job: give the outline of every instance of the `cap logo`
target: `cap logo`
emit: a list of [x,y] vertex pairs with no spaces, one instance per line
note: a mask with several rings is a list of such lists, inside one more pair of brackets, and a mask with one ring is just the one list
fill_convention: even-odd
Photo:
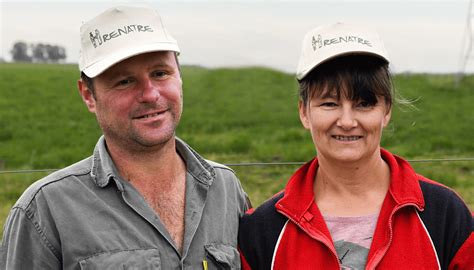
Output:
[[92,43],[94,47],[95,48],[103,43],[102,40],[100,33],[98,29],[96,29],[94,35],[91,31],[89,35],[89,36]]
[[154,32],[152,28],[150,26],[146,25],[138,25],[134,24],[132,25],[127,25],[112,31],[106,34],[102,35],[101,35],[99,30],[97,29],[96,28],[94,32],[90,32],[89,35],[91,42],[95,48],[112,39],[121,37],[123,35],[127,35],[134,32]]
[[358,43],[365,46],[372,47],[372,45],[369,40],[356,36],[340,36],[335,38],[327,39],[322,39],[321,35],[318,35],[317,40],[313,35],[312,39],[312,43],[313,51],[315,51],[320,48],[337,44],[344,43]]
[[318,35],[318,36],[317,40],[313,35],[312,42],[313,49],[314,51],[318,48],[321,48],[322,46],[322,40],[321,35]]

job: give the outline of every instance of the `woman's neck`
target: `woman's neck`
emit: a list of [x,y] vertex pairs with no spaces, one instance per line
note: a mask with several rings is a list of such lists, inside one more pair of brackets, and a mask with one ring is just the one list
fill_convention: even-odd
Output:
[[321,210],[324,214],[340,216],[349,216],[369,214],[378,212],[388,190],[390,183],[390,170],[388,165],[379,155],[375,155],[369,159],[362,162],[347,164],[336,164],[333,162],[329,162],[323,158],[318,158],[319,166],[315,179],[314,188],[315,200]]

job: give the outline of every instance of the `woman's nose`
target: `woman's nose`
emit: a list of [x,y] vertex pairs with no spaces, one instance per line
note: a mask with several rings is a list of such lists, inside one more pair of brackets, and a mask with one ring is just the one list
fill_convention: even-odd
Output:
[[341,129],[348,130],[357,127],[358,123],[355,117],[355,115],[352,109],[352,108],[343,107],[341,111],[341,113],[337,121],[337,126],[343,128]]

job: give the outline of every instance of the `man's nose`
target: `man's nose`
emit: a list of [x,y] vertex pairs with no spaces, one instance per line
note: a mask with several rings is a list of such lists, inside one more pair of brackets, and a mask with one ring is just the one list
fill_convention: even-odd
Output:
[[139,101],[145,103],[151,103],[155,102],[159,99],[160,95],[160,88],[158,84],[149,78],[144,78],[146,79],[143,79],[140,85],[141,89],[140,94]]

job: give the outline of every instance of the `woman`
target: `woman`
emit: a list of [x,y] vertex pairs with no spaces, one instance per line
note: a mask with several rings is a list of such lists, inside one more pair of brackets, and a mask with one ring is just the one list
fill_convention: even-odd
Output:
[[314,29],[305,36],[297,76],[300,86],[299,114],[303,126],[310,131],[318,156],[297,170],[283,190],[254,211],[244,216],[240,223],[239,242],[243,269],[444,269],[474,269],[474,244],[472,215],[459,197],[451,190],[416,173],[406,161],[381,148],[380,142],[383,129],[390,121],[393,96],[387,55],[381,41],[375,32],[358,27],[339,23]]

